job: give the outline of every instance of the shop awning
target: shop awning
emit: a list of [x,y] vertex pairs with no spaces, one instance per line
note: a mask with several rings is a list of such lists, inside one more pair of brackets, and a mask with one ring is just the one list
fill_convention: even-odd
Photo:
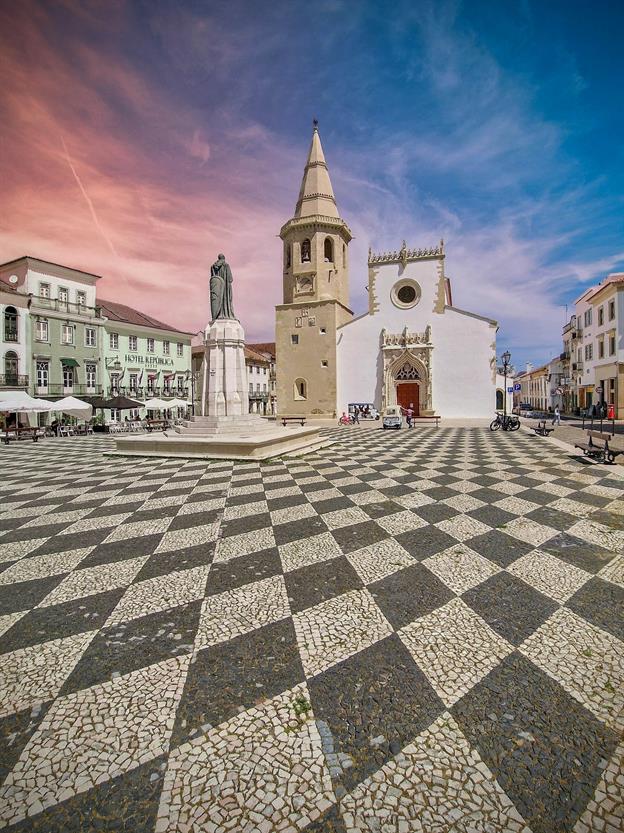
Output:
[[72,358],[61,358],[61,361],[63,365],[70,367],[78,367],[79,365],[78,361],[76,359]]

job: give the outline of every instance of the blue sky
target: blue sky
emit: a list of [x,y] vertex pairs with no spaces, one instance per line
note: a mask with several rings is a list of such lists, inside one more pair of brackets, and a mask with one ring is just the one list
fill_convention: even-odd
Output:
[[[6,160],[11,201],[19,207],[0,227],[4,259],[28,252],[103,273],[106,292],[189,329],[202,327],[207,267],[223,247],[245,291],[239,304],[250,338],[270,339],[281,285],[279,227],[293,212],[313,118],[317,116],[339,207],[355,233],[351,261],[351,294],[356,312],[365,306],[366,250],[435,244],[443,236],[456,305],[498,319],[500,352],[509,346],[517,364],[543,361],[559,351],[566,306],[588,285],[624,267],[624,128],[623,2],[344,2],[337,0],[279,2],[83,2],[62,0],[55,5],[26,1],[21,5],[0,2],[5,41],[0,42],[9,90],[0,93],[0,114],[10,121]],[[33,178],[39,182],[38,201],[33,205]],[[57,205],[55,223],[43,208]]]

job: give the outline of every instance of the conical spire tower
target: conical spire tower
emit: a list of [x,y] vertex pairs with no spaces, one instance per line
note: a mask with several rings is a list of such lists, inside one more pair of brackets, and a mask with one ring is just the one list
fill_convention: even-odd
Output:
[[294,215],[279,231],[283,244],[283,303],[276,307],[277,399],[280,413],[334,416],[336,408],[337,373],[336,341],[338,328],[352,319],[352,313],[349,307],[348,246],[352,238],[349,228],[339,213],[318,129],[316,119]]
[[314,120],[312,138],[294,216],[296,218],[315,216],[322,216],[338,218],[339,215],[327,165],[325,159],[318,128],[318,122]]

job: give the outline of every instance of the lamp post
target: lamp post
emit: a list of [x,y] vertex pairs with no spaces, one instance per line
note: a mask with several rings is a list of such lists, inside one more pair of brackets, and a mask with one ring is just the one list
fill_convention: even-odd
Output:
[[507,350],[502,355],[504,379],[503,406],[504,404],[504,420],[506,423],[507,411],[507,375],[510,365],[511,353]]
[[186,379],[187,383],[190,379],[191,385],[191,413],[193,417],[195,414],[195,372],[191,370],[186,370]]

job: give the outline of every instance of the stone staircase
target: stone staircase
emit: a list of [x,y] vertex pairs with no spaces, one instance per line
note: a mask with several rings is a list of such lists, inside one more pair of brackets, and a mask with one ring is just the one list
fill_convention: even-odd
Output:
[[181,425],[176,425],[174,429],[176,433],[190,437],[211,437],[233,435],[243,435],[278,431],[282,428],[277,422],[264,419],[258,415],[250,414],[249,415],[226,417],[195,416],[183,421]]

